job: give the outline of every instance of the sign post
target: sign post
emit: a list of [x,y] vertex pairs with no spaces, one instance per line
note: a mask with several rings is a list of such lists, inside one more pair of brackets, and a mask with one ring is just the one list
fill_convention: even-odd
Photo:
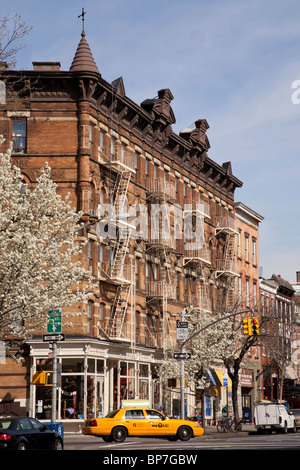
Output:
[[47,333],[49,334],[43,336],[43,341],[48,341],[52,343],[53,355],[53,383],[52,392],[51,415],[51,420],[53,423],[56,422],[56,411],[57,397],[58,379],[57,356],[57,342],[65,339],[63,334],[61,334],[62,328],[62,319],[61,310],[57,309],[48,312],[47,321]]

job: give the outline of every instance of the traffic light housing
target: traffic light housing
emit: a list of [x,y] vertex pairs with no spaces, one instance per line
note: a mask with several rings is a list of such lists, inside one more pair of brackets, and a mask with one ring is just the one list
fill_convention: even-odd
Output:
[[252,332],[251,334],[251,321],[250,317],[248,318],[243,320],[243,334],[249,336],[251,336]]
[[260,334],[259,331],[259,322],[257,317],[252,317],[252,335],[255,336],[259,335]]
[[53,384],[53,371],[41,371],[34,373],[32,377],[32,383],[37,386],[52,386]]
[[176,388],[176,378],[169,378],[168,381],[168,387],[172,388]]

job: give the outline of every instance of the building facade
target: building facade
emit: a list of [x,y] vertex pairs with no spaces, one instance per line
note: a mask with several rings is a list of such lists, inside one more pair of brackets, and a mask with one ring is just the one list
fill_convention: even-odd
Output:
[[[179,389],[163,390],[157,378],[157,366],[163,359],[167,348],[176,343],[176,323],[182,309],[188,305],[213,312],[232,308],[236,280],[239,274],[236,257],[238,235],[234,199],[235,190],[243,183],[233,175],[230,162],[219,165],[207,155],[210,145],[207,135],[209,125],[205,119],[197,119],[194,126],[176,134],[172,128],[175,118],[171,105],[173,97],[169,89],[158,90],[156,99],[145,99],[139,106],[126,96],[122,76],[111,83],[104,80],[95,62],[83,31],[69,71],[61,71],[59,62],[33,62],[33,70],[21,71],[2,70],[3,75],[12,84],[14,91],[0,107],[0,133],[13,142],[13,162],[21,168],[25,182],[32,186],[46,160],[52,170],[51,174],[62,197],[69,193],[75,208],[83,213],[82,220],[86,227],[80,235],[88,240],[82,259],[83,266],[91,268],[99,286],[89,301],[80,307],[80,316],[65,330],[66,340],[58,344],[60,383],[58,394],[57,418],[64,421],[67,430],[79,424],[87,417],[102,415],[121,404],[122,400],[133,398],[146,399],[152,405],[176,415]],[[51,387],[38,387],[31,382],[34,372],[52,370],[52,358],[48,343],[43,341],[41,332],[30,341],[30,378],[23,382],[23,395],[27,397],[26,412],[41,419],[45,419],[51,402]],[[188,415],[195,414],[195,397],[187,398]],[[19,399],[20,391],[11,387],[13,399]],[[20,77],[27,88],[18,89]],[[2,381],[2,398],[8,389]],[[9,363],[2,370],[5,377]]]
[[262,344],[261,359],[261,371],[259,375],[261,382],[261,399],[274,400],[283,400],[287,398],[285,395],[285,382],[290,379],[294,380],[295,374],[292,366],[293,344],[293,336],[294,332],[293,317],[294,306],[293,297],[295,292],[291,284],[280,276],[273,274],[270,279],[260,278],[260,297],[261,319],[262,331],[264,335],[264,340]]
[[[241,311],[249,308],[253,309],[254,315],[258,315],[260,303],[259,276],[259,225],[263,221],[263,217],[253,210],[240,202],[235,202],[235,208],[238,232],[237,251],[237,260],[239,277],[237,279],[237,303]],[[260,372],[261,353],[260,342],[251,347],[244,358],[243,365],[241,369],[240,381],[241,389],[241,407],[243,411],[243,415],[245,419],[252,421],[254,403],[260,396],[260,385],[256,378]],[[246,318],[250,314],[244,314]]]

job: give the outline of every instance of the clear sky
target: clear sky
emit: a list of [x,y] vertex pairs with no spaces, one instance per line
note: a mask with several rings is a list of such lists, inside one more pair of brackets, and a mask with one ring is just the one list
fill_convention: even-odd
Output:
[[[84,6],[86,37],[102,77],[109,82],[123,76],[126,95],[139,105],[145,99],[155,97],[161,88],[169,88],[174,96],[172,107],[176,117],[175,132],[191,126],[197,119],[206,118],[210,126],[207,133],[211,146],[208,156],[220,164],[231,160],[234,175],[244,182],[243,187],[236,191],[235,199],[242,202],[265,218],[260,226],[260,263],[265,279],[276,273],[293,283],[300,266],[300,219],[299,215],[300,139],[300,72],[300,0],[80,0],[66,0],[46,2],[34,0],[13,0],[7,3],[2,0],[1,17],[19,13],[32,30],[24,42],[27,46],[17,55],[17,68],[32,69],[32,61],[60,61],[63,70],[69,69],[80,38],[82,20],[78,18]],[[298,92],[291,85],[299,79]]]

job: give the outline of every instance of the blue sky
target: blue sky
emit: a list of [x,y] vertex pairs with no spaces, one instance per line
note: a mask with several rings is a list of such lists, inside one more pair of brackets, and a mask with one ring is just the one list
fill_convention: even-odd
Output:
[[138,104],[147,98],[154,98],[160,88],[169,88],[174,96],[172,104],[176,119],[175,132],[192,125],[198,118],[206,118],[210,126],[207,134],[211,145],[209,156],[220,164],[231,160],[234,175],[243,181],[243,188],[236,191],[236,201],[241,201],[264,217],[260,227],[260,265],[266,278],[275,273],[292,282],[296,279],[296,271],[300,269],[299,164],[300,146],[300,105],[292,102],[293,82],[300,79],[300,2],[296,0],[159,0],[71,0],[44,2],[33,0],[13,0],[1,6],[2,17],[19,13],[32,30],[25,40],[26,47],[17,55],[17,68],[32,69],[32,61],[60,61],[63,70],[68,70],[80,39],[81,21],[78,17],[83,6],[86,12],[85,26],[86,36],[102,77],[110,82],[122,75],[124,81],[126,95]]

